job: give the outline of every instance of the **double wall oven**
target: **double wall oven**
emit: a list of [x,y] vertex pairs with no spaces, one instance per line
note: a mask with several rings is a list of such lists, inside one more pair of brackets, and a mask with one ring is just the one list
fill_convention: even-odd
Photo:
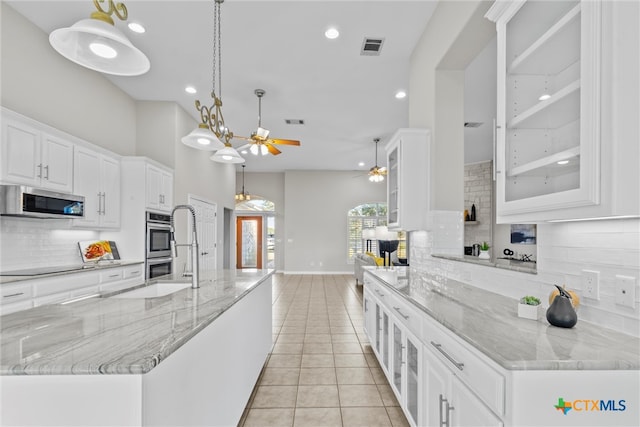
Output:
[[146,278],[149,279],[171,273],[173,261],[170,246],[170,215],[151,212],[146,212]]

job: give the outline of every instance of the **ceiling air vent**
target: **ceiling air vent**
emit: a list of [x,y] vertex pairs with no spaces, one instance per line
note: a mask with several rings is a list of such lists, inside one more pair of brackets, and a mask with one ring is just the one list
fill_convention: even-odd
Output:
[[384,42],[384,38],[372,38],[366,37],[364,38],[360,54],[362,55],[375,56],[379,55]]
[[480,127],[483,123],[484,122],[465,122],[464,125],[465,128],[476,128]]
[[293,125],[304,125],[304,120],[300,119],[285,119],[286,124]]

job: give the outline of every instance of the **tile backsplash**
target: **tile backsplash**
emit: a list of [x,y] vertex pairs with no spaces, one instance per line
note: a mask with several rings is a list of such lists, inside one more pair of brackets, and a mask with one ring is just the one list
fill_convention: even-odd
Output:
[[0,217],[0,270],[7,271],[35,267],[44,267],[58,265],[80,264],[82,261],[78,247],[78,241],[89,240],[100,238],[97,231],[70,229],[70,221],[65,219],[57,220],[51,220],[5,217]]
[[[538,224],[538,255],[537,274],[530,274],[474,264],[431,257],[431,249],[435,244],[433,231],[417,231],[410,234],[411,268],[437,275],[441,275],[510,297],[517,299],[525,295],[538,296],[547,308],[548,296],[556,284],[575,290],[582,300],[578,312],[579,322],[577,328],[581,327],[580,319],[635,336],[640,336],[640,291],[639,287],[640,267],[640,219],[607,220]],[[635,278],[635,295],[634,308],[617,304],[615,298],[616,274]],[[585,298],[583,294],[582,270],[599,271],[600,300]]]

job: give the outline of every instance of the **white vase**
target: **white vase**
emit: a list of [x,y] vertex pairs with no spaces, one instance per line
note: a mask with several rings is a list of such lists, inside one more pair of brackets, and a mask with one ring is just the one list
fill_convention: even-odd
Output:
[[530,305],[526,304],[518,303],[518,317],[525,318],[533,320],[538,320],[540,317],[540,309],[541,305]]
[[489,251],[487,250],[480,250],[480,253],[478,257],[480,259],[490,259]]

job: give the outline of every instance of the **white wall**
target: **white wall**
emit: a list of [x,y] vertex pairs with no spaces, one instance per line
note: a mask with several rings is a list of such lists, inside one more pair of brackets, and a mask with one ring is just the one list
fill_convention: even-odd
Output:
[[286,171],[285,176],[284,210],[285,222],[284,265],[286,273],[307,272],[330,272],[353,273],[353,264],[347,264],[347,213],[352,208],[363,203],[386,201],[386,181],[379,183],[370,183],[365,173],[353,171],[344,172],[330,171]]
[[433,156],[438,160],[434,163],[433,181],[439,183],[433,190],[432,208],[440,210],[462,210],[463,200],[461,195],[464,159],[464,134],[463,130],[464,112],[462,101],[464,89],[464,70],[469,63],[495,34],[495,27],[482,16],[492,2],[472,1],[439,2],[412,54],[410,68],[409,113],[409,127],[430,128],[433,136],[432,143]]
[[5,3],[1,2],[0,48],[1,62],[0,103],[7,108],[122,155],[135,155],[136,127],[135,101],[114,85],[101,74],[82,67],[64,58],[50,46],[47,34],[28,21]]

